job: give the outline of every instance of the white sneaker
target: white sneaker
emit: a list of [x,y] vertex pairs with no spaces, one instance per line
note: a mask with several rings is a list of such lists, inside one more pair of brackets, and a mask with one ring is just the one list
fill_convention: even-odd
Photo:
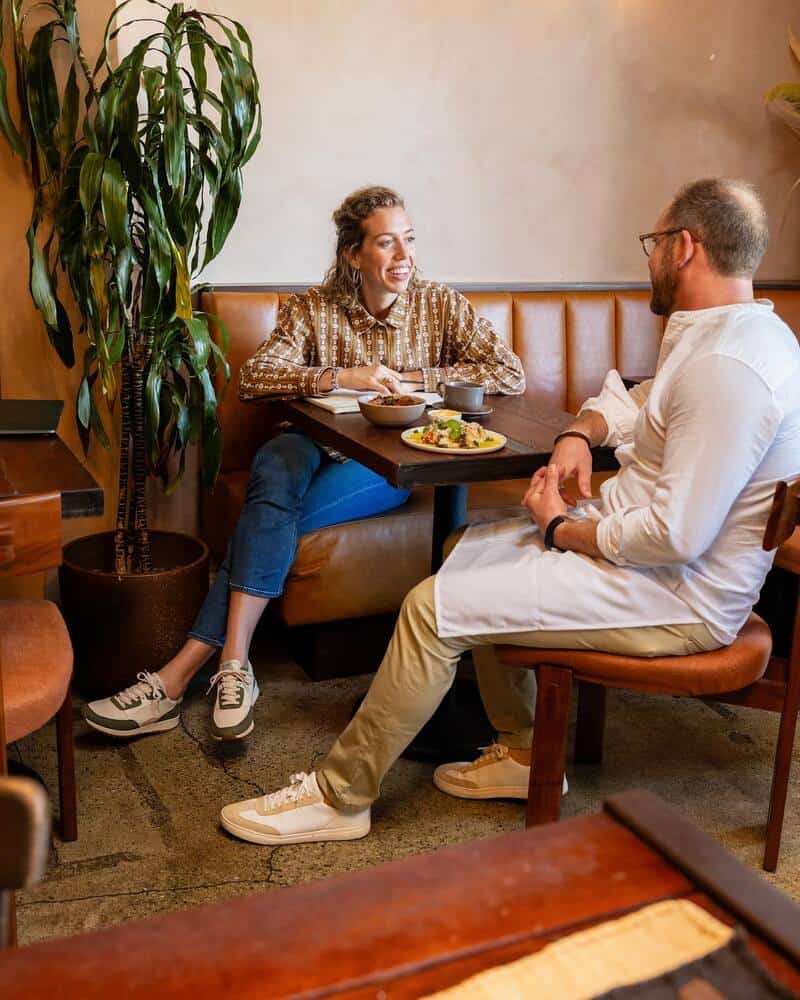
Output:
[[124,689],[110,698],[89,702],[83,709],[84,720],[95,730],[117,737],[127,737],[170,730],[179,725],[181,698],[174,700],[169,698],[158,675],[145,671],[138,673],[138,682]]
[[211,678],[208,694],[216,685],[216,695],[212,718],[211,730],[213,738],[220,740],[235,740],[244,738],[252,732],[254,727],[253,706],[259,695],[259,690],[250,662],[243,666],[239,660],[230,660],[221,664],[219,669]]
[[370,832],[370,808],[355,813],[347,813],[336,809],[325,803],[314,773],[308,774],[302,772],[291,776],[289,785],[275,792],[259,798],[242,801],[224,807],[221,812],[221,824],[228,832],[244,840],[257,844],[274,845],[328,841],[342,841],[362,838]]
[[[530,776],[530,766],[520,764],[511,757],[506,745],[495,743],[482,749],[481,755],[474,762],[459,762],[440,765],[434,772],[433,781],[438,788],[448,794],[461,798],[473,799],[510,798],[527,800]],[[562,794],[566,795],[568,791],[567,778],[563,776]]]

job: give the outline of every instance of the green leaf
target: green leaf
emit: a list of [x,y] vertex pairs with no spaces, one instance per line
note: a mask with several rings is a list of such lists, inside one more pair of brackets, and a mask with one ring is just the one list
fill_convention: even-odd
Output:
[[58,171],[60,164],[59,154],[54,141],[54,132],[60,117],[60,104],[58,96],[56,78],[50,54],[53,41],[53,32],[56,22],[52,21],[39,29],[36,33],[31,43],[27,68],[27,96],[31,125],[38,144],[44,155],[50,170],[54,172]]
[[85,374],[80,383],[76,404],[76,410],[78,422],[86,429],[90,429],[92,404],[91,397],[91,393],[88,376]]
[[89,152],[82,163],[79,183],[80,199],[87,222],[91,220],[100,190],[100,186],[104,168],[105,158],[102,154],[95,152]]
[[26,240],[28,244],[30,256],[30,270],[29,281],[31,295],[45,322],[49,327],[57,327],[58,322],[55,298],[51,284],[49,271],[40,248],[36,239],[36,232],[33,222],[26,233]]
[[181,319],[188,320],[192,315],[191,289],[185,250],[177,246],[170,238],[170,242],[175,266],[175,283],[176,315]]
[[79,92],[77,82],[75,65],[73,64],[70,69],[65,88],[59,128],[61,155],[62,161],[66,161],[75,142],[78,118]]
[[123,176],[122,169],[118,161],[109,158],[105,163],[102,176],[101,191],[101,198],[103,213],[107,230],[114,248],[118,252],[128,245],[129,240],[128,231],[128,213],[127,204],[128,186]]
[[184,159],[184,149],[186,126],[183,104],[181,84],[177,66],[174,61],[169,61],[165,81],[165,107],[164,140],[165,169],[168,182],[173,192],[181,197],[185,178]]
[[193,348],[193,352],[189,360],[194,371],[199,374],[206,368],[211,352],[211,342],[208,329],[207,320],[203,317],[198,317],[186,319],[185,324]]
[[241,202],[242,191],[241,174],[237,171],[221,187],[213,209],[209,225],[209,235],[204,262],[205,267],[221,250],[235,222]]

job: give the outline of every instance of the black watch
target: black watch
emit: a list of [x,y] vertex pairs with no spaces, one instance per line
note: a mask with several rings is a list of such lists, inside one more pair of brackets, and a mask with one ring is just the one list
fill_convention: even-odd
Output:
[[544,545],[546,550],[565,551],[558,548],[554,543],[554,533],[556,529],[560,524],[569,520],[565,515],[557,515],[551,519],[545,530],[544,537]]

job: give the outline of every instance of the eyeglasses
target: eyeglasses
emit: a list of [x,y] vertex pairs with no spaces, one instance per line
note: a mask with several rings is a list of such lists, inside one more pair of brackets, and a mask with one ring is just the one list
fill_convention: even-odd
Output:
[[672,235],[685,231],[687,231],[694,242],[701,242],[697,237],[684,227],[665,230],[638,235],[645,255],[649,257],[656,247],[661,237]]

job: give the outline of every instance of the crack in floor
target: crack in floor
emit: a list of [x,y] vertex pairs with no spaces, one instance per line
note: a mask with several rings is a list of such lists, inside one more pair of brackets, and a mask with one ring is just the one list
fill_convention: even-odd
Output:
[[[182,715],[179,723],[184,732],[196,745],[205,759],[223,770],[226,776],[241,784],[248,786],[262,796],[266,794],[264,788],[256,782],[250,779],[244,778],[229,769],[228,765],[232,762],[225,755],[225,749],[221,744],[219,748],[215,746],[210,748],[202,739],[194,734],[188,727]],[[214,752],[218,750],[222,752]]]
[[192,892],[192,891],[229,886],[269,885],[282,886],[273,880],[276,873],[273,864],[272,856],[279,848],[275,847],[271,852],[268,862],[267,878],[259,878],[235,879],[212,883],[204,883],[186,886],[146,887],[141,889],[124,892],[115,892],[74,897],[66,897],[26,902],[18,902],[17,910],[34,907],[113,898],[133,897],[157,894],[165,895]]

